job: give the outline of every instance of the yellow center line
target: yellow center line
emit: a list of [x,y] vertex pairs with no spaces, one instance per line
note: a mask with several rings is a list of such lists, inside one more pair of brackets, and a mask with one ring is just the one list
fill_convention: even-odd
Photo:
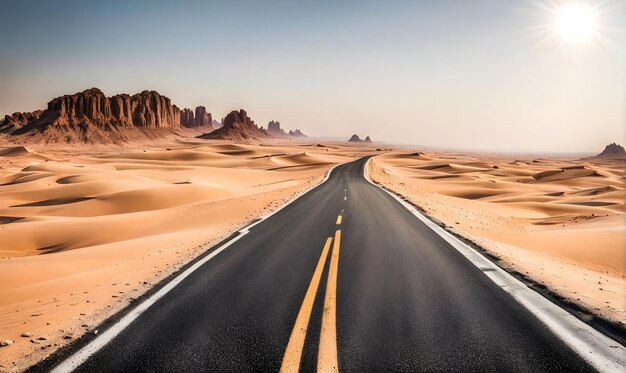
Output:
[[342,215],[338,215],[338,217],[336,223],[338,225],[340,225],[342,222]]
[[332,237],[328,237],[308,288],[294,325],[284,356],[280,370],[281,373],[298,372],[300,364],[306,334],[314,302],[315,298],[332,240]]
[[338,359],[336,329],[336,292],[339,254],[340,246],[341,230],[337,230],[335,234],[333,248],[327,282],[322,319],[321,332],[319,346],[317,368],[317,372],[338,372]]

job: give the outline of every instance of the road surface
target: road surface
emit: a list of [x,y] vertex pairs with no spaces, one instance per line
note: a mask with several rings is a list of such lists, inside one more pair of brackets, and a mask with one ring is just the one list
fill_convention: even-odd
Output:
[[327,371],[362,372],[402,371],[528,371],[594,371],[589,365],[536,318],[449,244],[388,194],[363,178],[365,158],[335,168],[325,183],[309,192],[276,214],[251,228],[250,232],[205,263],[157,301],[110,342],[89,357],[77,370],[83,372],[141,372],[212,371],[252,372],[269,371]]

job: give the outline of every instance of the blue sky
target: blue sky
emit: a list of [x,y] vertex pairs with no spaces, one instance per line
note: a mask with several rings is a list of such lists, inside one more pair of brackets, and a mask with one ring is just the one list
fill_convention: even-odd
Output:
[[[180,108],[204,105],[218,118],[233,109],[245,108],[259,125],[278,119],[286,128],[300,128],[308,134],[347,137],[354,133],[379,140],[436,147],[496,151],[517,151],[594,152],[611,141],[625,142],[624,23],[626,8],[619,0],[604,2],[596,21],[604,26],[591,41],[574,45],[557,36],[543,43],[535,28],[552,24],[555,16],[539,7],[547,2],[536,0],[431,1],[226,1],[222,2],[120,1],[38,1],[0,2],[0,115],[43,108],[50,98],[96,86],[109,95],[153,89],[170,97]],[[592,6],[599,2],[581,1]]]

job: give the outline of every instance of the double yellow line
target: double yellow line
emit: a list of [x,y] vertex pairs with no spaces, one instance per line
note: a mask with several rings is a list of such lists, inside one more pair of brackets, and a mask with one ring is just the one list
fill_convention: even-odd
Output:
[[[334,236],[334,241],[328,275],[324,301],[318,355],[317,372],[338,372],[338,362],[336,328],[336,301],[337,279],[341,234],[341,230],[337,229]],[[298,314],[284,355],[280,371],[282,373],[298,372],[310,318],[315,298],[333,238],[329,236],[326,241],[309,286]],[[340,225],[343,217],[339,214],[336,224]]]

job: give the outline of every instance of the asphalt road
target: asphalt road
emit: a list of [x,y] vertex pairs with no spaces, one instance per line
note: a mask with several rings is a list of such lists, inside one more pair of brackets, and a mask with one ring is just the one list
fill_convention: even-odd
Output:
[[336,168],[326,183],[309,192],[278,213],[252,228],[250,232],[202,266],[156,302],[108,344],[90,357],[78,370],[83,372],[272,371],[330,371],[337,369],[347,372],[420,371],[538,372],[543,371],[594,371],[589,365],[554,335],[536,318],[440,237],[385,192],[367,182],[362,175],[366,158]]

